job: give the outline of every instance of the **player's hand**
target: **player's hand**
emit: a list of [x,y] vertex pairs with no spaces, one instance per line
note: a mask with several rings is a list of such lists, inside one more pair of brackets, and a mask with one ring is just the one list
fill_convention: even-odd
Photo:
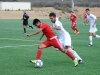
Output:
[[30,34],[26,34],[26,37],[30,37],[32,35]]
[[49,26],[52,28],[53,30],[53,26]]

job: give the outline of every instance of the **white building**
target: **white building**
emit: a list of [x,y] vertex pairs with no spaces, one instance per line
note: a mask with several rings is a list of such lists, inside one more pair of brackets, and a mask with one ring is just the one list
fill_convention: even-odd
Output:
[[0,2],[0,10],[31,10],[31,2]]

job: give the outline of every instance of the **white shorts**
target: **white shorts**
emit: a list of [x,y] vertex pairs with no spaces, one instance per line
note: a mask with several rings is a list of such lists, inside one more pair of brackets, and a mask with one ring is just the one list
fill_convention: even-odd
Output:
[[96,33],[97,32],[97,28],[90,28],[89,32],[92,33]]
[[70,33],[65,33],[67,34],[63,36],[65,37],[59,39],[60,42],[64,48],[67,46],[71,46],[71,38],[69,34]]

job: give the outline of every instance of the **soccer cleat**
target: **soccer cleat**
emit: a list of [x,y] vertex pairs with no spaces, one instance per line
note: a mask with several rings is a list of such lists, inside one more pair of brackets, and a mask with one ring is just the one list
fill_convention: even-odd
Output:
[[82,60],[78,60],[79,65],[80,64],[83,64],[85,62]]
[[89,48],[90,47],[94,45],[88,44]]
[[33,25],[31,28],[33,29]]
[[77,59],[76,57],[74,61],[75,67],[79,64],[78,63]]
[[81,32],[76,32],[76,34],[79,34]]
[[22,34],[26,34],[28,33],[24,33]]
[[36,62],[36,60],[30,60],[31,63],[35,64]]

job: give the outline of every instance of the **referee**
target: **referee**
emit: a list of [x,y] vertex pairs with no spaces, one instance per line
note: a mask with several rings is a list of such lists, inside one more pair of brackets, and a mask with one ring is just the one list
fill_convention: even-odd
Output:
[[24,34],[26,34],[26,28],[32,28],[33,30],[33,27],[28,25],[28,23],[29,15],[25,12],[27,11],[23,11],[23,16],[22,21],[23,19],[23,24]]

